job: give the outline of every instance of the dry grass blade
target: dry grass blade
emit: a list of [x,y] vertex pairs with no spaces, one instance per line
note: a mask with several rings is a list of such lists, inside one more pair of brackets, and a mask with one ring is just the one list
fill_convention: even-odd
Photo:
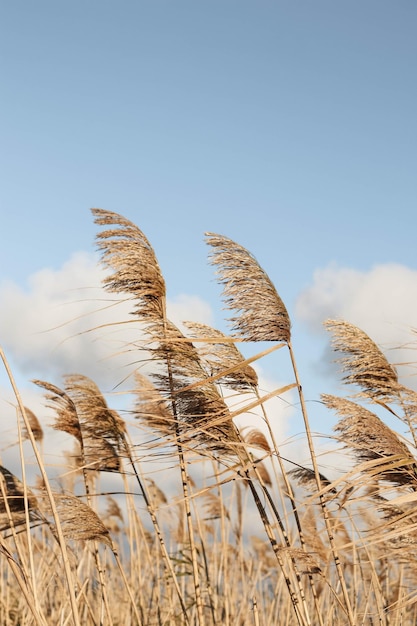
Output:
[[279,341],[288,342],[290,338],[290,320],[285,306],[268,276],[248,250],[226,237],[211,233],[207,233],[207,242],[212,248],[209,261],[216,267],[223,289],[223,295],[227,308],[239,312],[230,319],[233,331],[239,336],[248,341]]
[[[199,343],[196,348],[207,368],[209,375],[218,377],[218,382],[227,386],[237,391],[252,390],[257,387],[258,381],[258,377],[254,369],[250,366],[244,363],[245,359],[237,348],[235,344],[229,341],[225,341],[226,337],[223,333],[204,324],[186,321],[184,324],[191,332],[191,337],[196,338],[203,339],[208,336],[211,340],[209,344]],[[214,337],[218,337],[218,343],[213,343]],[[221,376],[222,372],[228,372],[223,376]]]
[[133,295],[137,301],[135,311],[140,314],[143,319],[153,320],[155,318],[159,319],[164,316],[163,301],[165,294],[165,284],[154,251],[147,238],[137,226],[119,214],[101,209],[95,208],[91,210],[95,218],[95,223],[102,226],[111,226],[110,230],[104,230],[97,235],[97,246],[101,252],[103,265],[113,270],[112,274],[104,279],[105,288],[109,291],[119,293],[125,292]]
[[379,348],[364,331],[351,324],[341,320],[329,320],[324,323],[325,327],[332,335],[332,348],[337,352],[342,354],[337,361],[341,364],[344,375],[343,379],[345,383],[358,385],[370,398],[381,400],[388,400],[397,395],[400,387],[396,370],[387,360],[385,356]]
[[[367,409],[349,400],[334,396],[323,394],[321,399],[328,408],[336,411],[342,418],[335,427],[335,431],[339,433],[340,438],[353,452],[360,461],[367,461],[378,459],[382,461],[379,473],[380,478],[399,485],[405,485],[417,489],[417,466],[414,458],[408,448],[390,428],[376,415]],[[400,456],[403,460],[400,466],[396,463],[394,468],[390,468],[389,459],[395,456]]]

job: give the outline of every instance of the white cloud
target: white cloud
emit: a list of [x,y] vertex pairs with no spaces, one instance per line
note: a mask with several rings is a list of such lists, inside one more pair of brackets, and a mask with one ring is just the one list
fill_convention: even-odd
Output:
[[[55,379],[63,374],[76,372],[87,375],[106,388],[116,385],[134,369],[133,363],[141,358],[141,351],[131,347],[141,338],[140,325],[131,314],[133,303],[126,298],[123,302],[120,296],[107,293],[102,286],[104,272],[92,254],[76,253],[59,270],[43,269],[30,276],[25,289],[13,283],[5,283],[0,286],[0,344],[21,374],[32,377]],[[168,312],[173,322],[178,323],[183,319],[192,319],[206,323],[211,323],[211,309],[200,297],[182,294],[168,303]]]
[[[318,270],[314,273],[313,284],[301,293],[296,304],[296,314],[313,332],[321,329],[323,321],[328,318],[336,318],[343,319],[361,328],[384,350],[403,347],[387,354],[390,361],[400,363],[416,361],[415,345],[416,336],[411,329],[417,329],[417,271],[398,264],[375,265],[370,271],[359,271],[348,268],[342,268],[334,265]],[[406,345],[414,344],[411,351]]]
[[199,297],[194,295],[181,294],[167,302],[167,313],[169,318],[176,324],[181,327],[181,322],[190,320],[191,321],[197,321],[209,325],[213,325],[213,316],[211,306]]

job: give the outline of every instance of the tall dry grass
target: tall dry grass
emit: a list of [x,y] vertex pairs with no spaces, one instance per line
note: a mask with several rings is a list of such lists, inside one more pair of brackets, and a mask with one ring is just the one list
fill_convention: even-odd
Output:
[[[230,310],[231,335],[195,322],[184,322],[185,334],[167,318],[165,283],[153,248],[143,233],[124,216],[94,208],[101,259],[108,272],[103,286],[110,292],[132,299],[132,319],[140,329],[141,342],[125,347],[136,354],[129,412],[112,409],[99,387],[84,374],[67,374],[59,384],[35,380],[54,419],[50,426],[69,438],[66,469],[57,477],[44,459],[43,444],[48,435],[40,418],[24,406],[4,352],[1,357],[16,398],[16,427],[21,465],[19,477],[0,465],[0,624],[7,626],[52,625],[263,625],[304,626],[387,625],[410,626],[416,623],[417,493],[416,434],[417,395],[401,383],[396,370],[376,344],[361,330],[342,320],[325,321],[341,371],[342,380],[353,392],[345,398],[323,394],[321,401],[334,416],[334,445],[351,460],[335,480],[325,476],[313,435],[292,342],[290,316],[270,278],[246,249],[224,236],[209,234],[210,258],[222,286],[225,306]],[[297,393],[309,462],[286,458],[275,432],[267,400]],[[254,365],[276,350],[291,366],[292,376],[284,386],[267,393],[260,389]],[[237,428],[238,418],[257,410],[266,428]],[[39,478],[35,481],[26,457],[27,439],[32,447]],[[254,357],[244,357],[246,341],[260,345]],[[384,414],[398,420],[398,431],[384,423]]]

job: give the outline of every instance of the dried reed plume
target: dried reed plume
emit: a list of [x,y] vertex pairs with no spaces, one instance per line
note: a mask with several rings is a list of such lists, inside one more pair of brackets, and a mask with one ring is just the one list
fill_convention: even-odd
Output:
[[124,520],[124,519],[122,511],[119,505],[113,497],[107,495],[106,500],[107,502],[106,517],[115,517],[119,519],[123,524]]
[[[54,493],[54,500],[58,512],[64,538],[67,540],[83,541],[90,540],[96,540],[101,541],[112,547],[112,544],[108,530],[95,512],[90,507],[75,496],[70,494]],[[41,493],[38,499],[41,509],[46,518],[50,518],[50,523],[52,531],[54,531],[54,524],[52,518],[52,513],[49,499],[46,495]]]
[[69,375],[65,377],[66,383],[65,391],[48,382],[37,380],[32,381],[47,391],[46,397],[49,407],[53,408],[56,414],[56,419],[52,426],[56,430],[61,430],[75,437],[81,448],[81,456],[83,467],[90,470],[111,471],[120,471],[120,454],[121,442],[124,432],[124,424],[117,413],[108,408],[107,404],[96,384],[86,376],[78,375]]
[[268,442],[264,434],[260,430],[256,428],[251,428],[246,434],[242,436],[245,443],[252,447],[255,447],[263,450],[269,454],[269,455],[273,453]]
[[65,377],[65,386],[66,392],[74,403],[80,421],[84,445],[85,463],[92,469],[99,469],[103,471],[120,471],[120,454],[124,446],[125,424],[116,411],[110,409],[100,390],[92,380],[84,375],[74,374]]
[[[389,403],[396,403],[402,408],[402,414],[395,413],[399,419],[406,423],[413,438],[414,446],[417,447],[417,433],[415,428],[417,413],[417,393],[413,390],[406,387],[399,382],[397,372],[394,366],[390,364],[377,345],[361,330],[345,321],[327,320],[325,324],[326,329],[332,333],[332,348],[343,355],[336,360],[341,364],[344,374],[343,381],[348,384],[355,384],[363,390],[357,396],[370,398],[375,402],[386,406]],[[391,407],[389,410],[394,413]]]
[[103,230],[97,234],[97,245],[100,251],[103,265],[114,271],[103,280],[107,291],[118,293],[124,292],[132,294],[136,301],[135,311],[145,320],[161,319],[164,315],[163,302],[165,295],[165,284],[153,249],[143,232],[134,224],[119,214],[94,207],[91,211],[95,217],[95,223],[101,226],[113,226],[108,230]]
[[[34,437],[35,441],[42,442],[43,440],[43,430],[37,417],[31,410],[24,406],[28,422]],[[29,437],[25,423],[23,422],[22,427],[23,435],[24,439]]]
[[153,503],[155,510],[159,508],[162,504],[167,504],[168,501],[166,496],[162,490],[158,486],[154,480],[150,478],[147,478],[146,481],[149,495]]
[[396,370],[387,360],[385,356],[379,348],[369,337],[366,333],[352,324],[341,320],[329,320],[324,323],[325,327],[332,335],[331,345],[333,350],[342,354],[336,361],[341,364],[344,375],[343,381],[348,384],[354,384],[360,387],[369,398],[380,400],[388,400],[397,395],[400,387]]
[[[0,496],[0,531],[26,524],[25,499],[25,490],[21,481],[5,467],[0,466],[0,479],[1,483]],[[36,498],[30,490],[26,489],[29,517],[29,521],[39,520],[40,518],[38,510],[38,506]]]
[[211,492],[207,492],[204,496],[204,505],[203,505],[205,514],[204,519],[206,521],[225,518],[230,520],[230,515],[227,509],[223,503],[221,498],[217,495]]
[[167,400],[163,398],[161,393],[148,378],[136,372],[135,375],[135,402],[133,412],[134,417],[154,430],[164,437],[169,436],[175,429],[175,423],[171,408]]
[[[314,492],[317,488],[317,486],[314,469],[310,468],[298,466],[287,473],[296,480],[298,484]],[[327,487],[331,485],[331,482],[320,472],[320,480],[322,487]],[[336,489],[332,488],[331,487],[330,492],[334,494],[337,493]]]
[[47,402],[47,406],[53,409],[56,415],[55,420],[52,426],[55,430],[59,430],[67,433],[76,438],[79,443],[82,444],[81,428],[75,404],[65,391],[54,385],[48,382],[33,378],[32,382],[47,391],[45,395]]
[[206,233],[207,237],[206,241],[212,248],[209,258],[211,263],[216,266],[219,277],[219,281],[223,286],[223,297],[227,308],[240,313],[230,318],[232,329],[237,336],[249,341],[269,341],[288,342],[290,338],[290,320],[285,306],[268,276],[248,250],[226,237],[211,233]]
[[97,234],[98,244],[104,265],[112,269],[113,273],[103,281],[106,289],[113,292],[128,292],[134,296],[136,303],[135,312],[146,325],[150,338],[150,344],[148,348],[153,358],[158,361],[166,370],[153,374],[154,379],[159,390],[172,403],[174,416],[173,431],[176,436],[186,433],[187,439],[195,439],[200,443],[214,450],[224,451],[234,434],[233,426],[226,407],[214,385],[205,382],[207,375],[202,367],[197,353],[194,347],[166,317],[165,302],[165,285],[155,253],[145,235],[131,222],[118,214],[98,209],[92,209],[97,225],[111,225],[117,227]]
[[[335,427],[335,431],[339,433],[341,441],[352,450],[359,461],[381,460],[381,465],[372,470],[381,478],[397,485],[405,485],[417,490],[417,466],[414,458],[406,445],[399,438],[396,433],[392,430],[376,415],[367,409],[349,400],[331,395],[323,394],[321,399],[328,408],[336,411],[342,418]],[[394,466],[390,466],[394,456],[398,459]]]
[[[245,363],[245,359],[233,342],[226,341],[227,337],[221,332],[205,324],[186,321],[184,324],[191,334],[191,337],[201,340],[196,343],[196,348],[206,368],[209,375],[216,378],[218,383],[223,384],[236,391],[252,390],[257,387],[258,381],[258,377],[254,369],[249,365]],[[207,342],[201,341],[207,338]]]
[[[210,381],[206,372],[203,367],[197,351],[191,341],[186,339],[178,328],[166,319],[165,326],[165,334],[151,351],[153,358],[160,362],[167,361],[169,365],[167,373],[155,372],[153,377],[163,397],[171,400],[176,419],[176,434],[180,437],[182,442],[188,444],[193,441],[211,450],[223,453],[229,453],[233,451],[233,444],[237,442],[236,432],[228,408],[214,383]],[[152,335],[157,333],[158,325],[148,330]]]

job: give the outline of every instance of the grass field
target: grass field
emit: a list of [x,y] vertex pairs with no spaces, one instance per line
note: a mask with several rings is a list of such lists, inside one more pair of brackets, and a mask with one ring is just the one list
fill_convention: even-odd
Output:
[[[93,208],[102,265],[108,270],[104,285],[110,293],[131,296],[133,317],[142,327],[137,344],[127,347],[145,367],[135,373],[130,411],[121,413],[110,406],[96,383],[84,375],[68,373],[60,386],[41,380],[34,380],[54,416],[52,428],[66,433],[73,447],[58,481],[43,458],[43,431],[36,414],[24,406],[4,352],[1,357],[16,398],[18,448],[22,462],[22,475],[16,476],[0,465],[0,624],[5,626],[52,625],[209,625],[316,626],[377,625],[412,626],[416,623],[417,494],[416,436],[417,394],[400,382],[395,368],[368,335],[345,320],[325,320],[347,393],[344,397],[323,395],[320,400],[334,415],[336,447],[344,446],[351,461],[336,480],[328,480],[320,466],[292,343],[289,315],[271,280],[248,251],[224,236],[207,234],[211,260],[223,290],[224,304],[230,310],[231,335],[198,323],[186,323],[186,335],[167,318],[165,283],[152,247],[139,228],[118,214]],[[309,463],[283,457],[266,406],[269,399],[291,392],[296,394],[303,420]],[[284,351],[293,375],[284,386],[267,393],[260,389],[254,366],[276,350]],[[237,429],[238,417],[259,410],[264,428]],[[32,446],[39,478],[31,485],[24,452],[28,440]],[[263,348],[249,359],[244,356],[245,341]],[[384,414],[398,421],[398,433],[383,422]],[[406,428],[407,440],[398,434]],[[153,470],[164,465],[164,473]]]

